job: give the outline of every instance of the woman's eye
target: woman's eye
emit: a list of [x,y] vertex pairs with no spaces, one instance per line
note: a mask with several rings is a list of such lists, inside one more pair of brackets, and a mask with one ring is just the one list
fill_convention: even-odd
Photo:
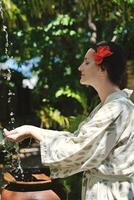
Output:
[[84,63],[87,65],[90,63],[88,62]]

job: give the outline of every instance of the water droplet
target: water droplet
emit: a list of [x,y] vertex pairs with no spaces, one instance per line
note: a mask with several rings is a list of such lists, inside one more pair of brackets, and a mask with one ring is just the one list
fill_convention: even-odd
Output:
[[15,114],[12,112],[11,111],[10,116],[13,116]]

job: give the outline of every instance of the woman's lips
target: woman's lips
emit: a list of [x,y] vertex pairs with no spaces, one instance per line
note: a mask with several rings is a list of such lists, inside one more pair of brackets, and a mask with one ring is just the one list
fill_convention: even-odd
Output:
[[82,77],[85,75],[83,74],[79,75]]

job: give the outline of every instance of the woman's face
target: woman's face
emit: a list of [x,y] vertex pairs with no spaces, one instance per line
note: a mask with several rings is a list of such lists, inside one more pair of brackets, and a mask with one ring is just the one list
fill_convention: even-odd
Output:
[[100,70],[99,69],[100,67],[96,64],[94,59],[93,56],[94,52],[95,52],[94,50],[90,48],[85,55],[83,63],[80,65],[78,69],[81,73],[80,83],[84,85],[89,85],[94,86],[95,83],[98,78],[98,74]]

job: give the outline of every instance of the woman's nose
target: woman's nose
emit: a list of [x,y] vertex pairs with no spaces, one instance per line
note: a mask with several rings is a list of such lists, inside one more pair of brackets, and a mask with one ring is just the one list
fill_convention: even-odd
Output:
[[82,63],[78,68],[79,71],[81,71],[82,67]]

